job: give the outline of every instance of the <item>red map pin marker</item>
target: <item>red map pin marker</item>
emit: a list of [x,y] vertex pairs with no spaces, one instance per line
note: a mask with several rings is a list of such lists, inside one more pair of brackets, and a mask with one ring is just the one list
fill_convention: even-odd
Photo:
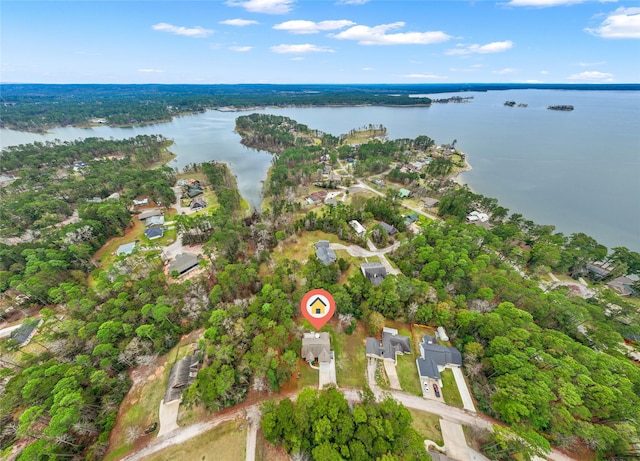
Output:
[[319,330],[331,319],[335,312],[336,308],[335,301],[330,293],[322,289],[315,289],[306,293],[303,297],[301,303],[301,313],[311,324],[316,330]]

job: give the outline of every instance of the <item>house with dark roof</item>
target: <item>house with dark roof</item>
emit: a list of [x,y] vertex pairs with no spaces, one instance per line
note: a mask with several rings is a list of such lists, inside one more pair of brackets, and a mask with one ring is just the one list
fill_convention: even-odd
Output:
[[421,356],[416,360],[416,363],[421,380],[429,378],[437,380],[440,387],[442,387],[442,381],[440,373],[446,368],[455,366],[458,367],[462,366],[462,359],[461,354],[456,348],[452,347],[442,346],[436,343],[435,339],[429,335],[425,335],[420,345],[420,352]]
[[411,354],[411,349],[410,338],[403,335],[399,335],[396,329],[384,327],[382,334],[382,340],[380,341],[375,338],[366,338],[366,356],[373,358],[392,361],[397,364],[397,356],[403,354]]
[[164,231],[163,227],[159,226],[151,226],[153,227],[149,227],[144,231],[144,235],[149,239],[152,240],[163,237]]
[[176,271],[181,275],[187,272],[199,264],[200,258],[194,254],[186,253],[178,254],[175,259],[169,264],[169,273]]
[[413,223],[418,221],[418,214],[416,213],[412,213],[405,216],[404,221],[405,225],[408,227]]
[[26,319],[19,328],[11,332],[10,339],[14,341],[21,347],[27,345],[33,337],[37,333],[37,329],[43,321],[42,319],[36,319],[32,318],[30,319]]
[[117,250],[116,253],[118,256],[125,255],[130,255],[133,251],[135,249],[136,243],[136,241],[121,245]]
[[398,231],[395,227],[395,226],[390,225],[383,221],[381,221],[380,224],[390,237],[391,236],[395,234],[399,232]]
[[189,355],[176,362],[171,369],[167,386],[164,399],[164,404],[180,399],[183,390],[187,388],[195,381],[200,364],[198,355],[199,351],[196,350],[193,355]]
[[316,251],[316,255],[321,262],[325,265],[329,265],[335,263],[337,259],[336,255],[333,249],[330,248],[330,242],[327,240],[320,240],[314,244]]
[[204,192],[199,186],[193,185],[187,187],[186,194],[189,198],[194,198],[200,195]]
[[381,285],[384,278],[386,277],[387,273],[385,266],[380,263],[368,262],[360,265],[361,270],[363,274],[366,278],[370,280],[373,285],[377,286]]
[[587,274],[593,278],[593,279],[598,281],[603,279],[607,277],[611,274],[611,269],[606,265],[599,263],[588,263],[585,267]]
[[310,363],[314,362],[316,359],[319,362],[327,363],[331,361],[330,339],[330,334],[325,332],[317,333],[304,333],[302,343],[301,355],[303,359]]

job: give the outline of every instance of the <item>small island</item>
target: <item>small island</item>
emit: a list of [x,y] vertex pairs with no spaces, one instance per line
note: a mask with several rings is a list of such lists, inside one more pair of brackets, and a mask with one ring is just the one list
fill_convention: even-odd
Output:
[[504,104],[505,106],[514,107],[517,105],[517,107],[523,107],[521,108],[528,107],[528,104],[524,103],[517,103],[515,101],[506,101]]
[[570,111],[574,110],[574,107],[571,105],[556,105],[552,106],[548,106],[547,110],[548,109],[551,110],[566,111]]

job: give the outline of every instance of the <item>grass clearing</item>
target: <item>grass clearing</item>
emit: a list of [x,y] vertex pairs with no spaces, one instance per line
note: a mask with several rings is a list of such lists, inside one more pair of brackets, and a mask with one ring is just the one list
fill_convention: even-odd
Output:
[[[118,459],[130,451],[138,439],[156,437],[157,431],[147,435],[143,432],[157,420],[160,402],[164,397],[171,367],[178,360],[190,353],[193,349],[189,339],[184,339],[166,355],[157,359],[154,364],[144,367],[140,367],[132,372],[134,384],[120,406],[116,426],[112,432],[110,442],[110,450],[105,457],[105,461]],[[129,434],[138,434],[137,439]]]
[[364,327],[359,321],[357,327],[351,336],[343,333],[337,334],[334,329],[337,324],[334,320],[330,331],[331,337],[331,346],[335,353],[336,361],[336,376],[339,387],[362,387],[366,385],[366,367],[365,340],[366,336]]
[[441,372],[442,384],[442,394],[445,401],[448,405],[454,406],[459,408],[463,408],[463,404],[462,399],[457,386],[452,370],[446,369]]
[[419,396],[423,396],[421,386],[414,355],[402,355],[397,357],[396,371],[403,391]]
[[201,434],[179,445],[168,448],[148,457],[143,458],[144,461],[172,461],[178,459],[182,461],[237,461],[245,458],[247,426],[242,419],[223,423],[211,430]]
[[442,446],[444,442],[442,436],[439,422],[440,418],[439,416],[431,413],[419,410],[408,409],[413,418],[412,427],[417,431],[419,435],[425,439],[431,440],[441,446]]

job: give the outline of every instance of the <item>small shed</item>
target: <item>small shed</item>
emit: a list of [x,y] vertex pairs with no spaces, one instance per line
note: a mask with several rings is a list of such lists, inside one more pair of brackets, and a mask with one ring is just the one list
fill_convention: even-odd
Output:
[[154,227],[150,227],[145,230],[144,235],[151,240],[163,237],[164,233],[164,229],[160,226],[152,226]]
[[406,198],[410,196],[411,195],[411,191],[407,189],[403,188],[401,188],[398,192],[398,197],[401,198]]
[[362,236],[366,233],[366,229],[356,220],[353,220],[349,222],[351,226],[355,231],[358,236]]
[[130,255],[133,251],[135,249],[136,243],[136,241],[121,245],[117,250],[116,253],[118,256],[125,255]]

